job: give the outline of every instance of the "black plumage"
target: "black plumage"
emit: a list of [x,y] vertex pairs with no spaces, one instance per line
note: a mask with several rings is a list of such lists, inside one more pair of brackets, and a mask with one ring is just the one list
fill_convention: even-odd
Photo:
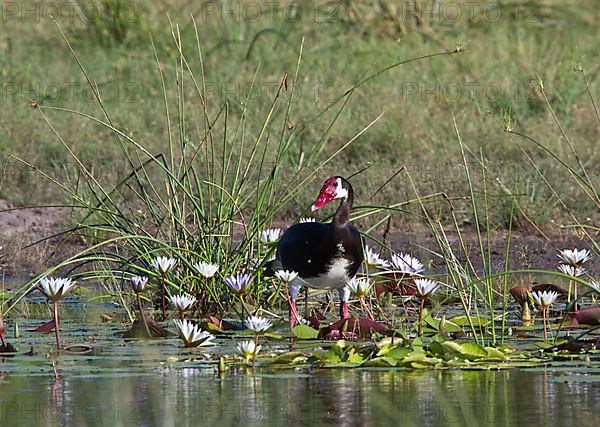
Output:
[[[355,276],[363,260],[363,247],[360,234],[356,228],[351,225],[348,220],[353,201],[353,190],[349,182],[341,177],[332,177],[326,181],[316,202],[312,209],[317,209],[335,198],[342,198],[341,202],[331,223],[308,222],[296,224],[288,229],[281,238],[278,245],[276,258],[281,269],[295,271],[299,274],[300,278],[307,282],[309,286],[319,288],[341,288],[345,285],[345,281]],[[340,270],[332,272],[332,267],[336,264],[344,266],[346,279],[336,282],[334,277],[328,277],[328,273],[337,273],[339,277]]]

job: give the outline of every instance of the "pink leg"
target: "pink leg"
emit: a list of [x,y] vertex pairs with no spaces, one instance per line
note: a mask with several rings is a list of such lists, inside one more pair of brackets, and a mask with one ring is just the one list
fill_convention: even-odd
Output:
[[345,319],[349,318],[348,303],[347,301],[340,301],[340,317],[341,319]]
[[289,314],[290,334],[293,339],[293,328],[297,319],[299,319],[299,317],[296,309],[296,305],[295,298],[297,294],[297,288],[293,288],[294,292],[293,296],[290,295],[290,291],[286,283],[286,296],[288,301],[289,309]]
[[350,292],[348,288],[347,289],[346,287],[338,289],[338,291],[340,299],[340,317],[341,319],[345,319],[349,318],[348,300],[350,295]]
[[296,322],[296,320],[298,316],[297,314],[295,301],[294,301],[290,299],[289,302],[289,316],[290,332],[292,332]]

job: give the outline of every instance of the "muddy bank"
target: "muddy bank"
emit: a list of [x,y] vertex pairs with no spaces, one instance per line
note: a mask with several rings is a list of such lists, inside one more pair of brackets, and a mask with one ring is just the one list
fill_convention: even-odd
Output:
[[[25,276],[37,273],[85,248],[83,241],[74,238],[64,241],[60,236],[34,243],[67,229],[69,221],[67,209],[56,208],[17,209],[5,200],[0,200],[0,266],[5,276]],[[591,248],[591,241],[579,238],[570,232],[558,230],[551,233],[548,238],[525,231],[513,231],[509,252],[509,269],[526,269],[530,268],[554,270],[558,262],[557,251],[567,248]],[[444,271],[444,264],[438,255],[440,250],[431,231],[421,226],[413,227],[401,226],[390,232],[387,239],[396,252],[409,252],[422,260],[428,271],[439,272]],[[454,230],[448,230],[446,235],[459,261],[466,264],[468,257],[477,269],[482,265],[478,237],[474,229],[465,228],[460,235]],[[507,231],[494,231],[491,235],[491,260],[495,270],[504,269]],[[586,265],[587,270],[593,277],[600,275],[600,259],[593,258]],[[279,226],[283,228],[290,224],[280,222]],[[483,240],[484,248],[487,252],[487,242]],[[594,238],[600,238],[597,232]]]

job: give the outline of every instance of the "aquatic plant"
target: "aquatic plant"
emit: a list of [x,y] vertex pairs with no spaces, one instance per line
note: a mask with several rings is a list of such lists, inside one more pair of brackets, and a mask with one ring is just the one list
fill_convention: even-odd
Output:
[[250,316],[245,319],[244,323],[245,327],[251,331],[255,334],[255,343],[258,347],[259,339],[259,334],[263,333],[272,327],[272,323],[269,319],[262,317],[254,316]]
[[189,295],[181,294],[179,295],[171,296],[170,299],[171,304],[175,307],[178,312],[179,319],[183,320],[187,312],[192,308],[196,301],[196,298]]
[[131,285],[136,297],[138,309],[140,313],[140,317],[144,325],[145,330],[148,337],[152,336],[147,320],[145,316],[142,304],[141,298],[148,282],[148,277],[144,276],[135,276],[131,278]]
[[427,297],[434,293],[439,287],[439,283],[429,279],[419,278],[415,279],[415,283],[417,294],[420,299],[419,309],[418,328],[417,335],[422,337],[422,329],[423,313],[424,303]]
[[131,285],[133,290],[136,295],[142,295],[148,282],[148,277],[144,276],[135,276],[131,278]]
[[362,308],[364,312],[368,315],[369,319],[373,320],[374,318],[372,311],[370,310],[365,301],[365,297],[371,290],[373,286],[372,280],[365,278],[357,278],[355,277],[348,281],[346,285],[349,290],[353,294],[358,298]]
[[[293,329],[295,321],[301,322],[301,318],[297,312],[296,309],[295,303],[293,303],[292,296],[290,293],[290,284],[298,277],[298,273],[294,271],[284,270],[279,270],[274,273],[276,277],[283,282],[286,297],[289,309],[289,318],[291,339],[293,339]],[[294,292],[298,292],[300,287],[295,286]]]
[[383,269],[390,267],[390,262],[380,257],[380,255],[374,251],[367,245],[365,245],[364,252],[365,257],[365,261],[368,267],[378,268]]
[[206,331],[202,331],[197,325],[186,319],[174,319],[174,322],[180,337],[183,341],[186,348],[211,345],[215,336]]
[[272,323],[269,319],[262,317],[254,316],[250,316],[245,319],[244,323],[245,327],[254,333],[258,334],[266,331],[272,327]]
[[74,289],[76,283],[69,278],[53,277],[44,277],[39,281],[38,288],[43,295],[53,303],[54,327],[55,331],[56,345],[58,349],[62,349],[61,345],[59,328],[58,307],[58,303],[60,300]]
[[167,317],[166,312],[166,295],[165,276],[176,267],[177,263],[175,259],[169,257],[159,256],[160,257],[153,258],[150,263],[151,266],[160,273],[161,279],[161,300],[162,316],[162,320],[165,321]]
[[273,244],[277,242],[281,236],[282,232],[282,228],[268,228],[270,229],[262,230],[260,234],[260,239],[261,243],[266,244]]
[[237,295],[241,297],[246,293],[249,284],[251,280],[250,274],[246,273],[240,273],[224,278],[224,282],[227,287]]
[[218,264],[202,262],[197,262],[199,263],[194,264],[194,268],[198,271],[198,273],[207,279],[211,278],[216,274],[219,269],[219,265]]
[[401,253],[398,255],[392,253],[391,260],[391,264],[393,268],[397,271],[401,273],[415,275],[421,274],[424,270],[424,266],[417,258],[410,255],[410,254]]
[[253,363],[255,361],[256,357],[260,350],[262,346],[257,344],[253,341],[247,340],[249,341],[242,341],[237,344],[236,349],[237,353],[244,358],[245,362],[248,363],[252,359]]
[[248,290],[248,287],[252,279],[251,275],[247,273],[239,273],[224,278],[224,282],[228,289],[229,289],[239,298],[241,305],[241,310],[240,317],[244,319],[245,306],[245,302],[244,298]]
[[[585,273],[585,269],[582,267],[584,263],[591,259],[590,251],[586,249],[579,250],[579,249],[565,249],[559,251],[558,256],[560,260],[559,270],[568,275],[574,278],[581,276]],[[573,295],[574,307],[574,311],[578,310],[578,304],[577,281],[570,279],[569,281],[568,296],[568,302],[571,303],[571,291]]]
[[0,313],[0,344],[1,344],[3,349],[6,348],[8,348],[4,336],[6,331],[4,321],[2,316]]
[[547,340],[547,311],[550,306],[555,302],[558,296],[558,293],[554,291],[533,291],[531,295],[536,304],[541,308],[543,320],[544,334],[544,340],[548,341]]

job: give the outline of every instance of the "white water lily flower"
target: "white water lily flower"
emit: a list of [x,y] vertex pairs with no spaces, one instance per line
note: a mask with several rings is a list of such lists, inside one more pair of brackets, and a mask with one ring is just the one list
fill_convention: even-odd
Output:
[[63,298],[66,295],[74,288],[75,284],[70,278],[65,278],[45,277],[40,279],[38,286],[39,290],[51,301],[56,302]]
[[364,254],[365,252],[365,258],[366,262],[369,267],[384,268],[390,268],[390,263],[386,260],[382,259],[380,256],[367,245],[366,244]]
[[579,267],[591,258],[590,250],[584,249],[579,250],[577,249],[569,250],[571,249],[565,249],[560,251],[558,255],[562,263],[575,267]]
[[190,310],[196,301],[195,297],[189,295],[181,294],[182,295],[171,296],[170,299],[171,304],[178,310],[180,314],[182,314]]
[[298,273],[294,271],[284,270],[278,270],[275,274],[276,277],[285,282],[288,283],[294,280],[298,275]]
[[354,294],[359,298],[364,298],[367,293],[369,292],[373,285],[370,279],[364,278],[353,278],[347,282],[346,287]]
[[422,263],[416,258],[404,253],[398,254],[400,255],[392,254],[391,263],[394,269],[398,271],[403,273],[414,274],[420,274],[424,271],[424,267]]
[[262,317],[253,316],[249,316],[244,323],[247,329],[252,331],[257,334],[265,331],[272,327],[272,323],[269,319]]
[[439,283],[429,279],[424,279],[420,278],[415,280],[415,284],[417,289],[417,294],[422,297],[426,297],[426,296],[435,292],[439,288]]
[[153,259],[150,264],[155,269],[162,275],[164,275],[175,268],[177,261],[172,258],[159,256]]
[[564,264],[560,264],[558,267],[559,270],[565,274],[574,277],[578,277],[584,274],[586,270],[582,267],[575,267],[570,265]]
[[210,345],[215,336],[210,333],[205,331],[201,331],[198,326],[187,320],[177,320],[173,320],[177,328],[179,335],[184,342],[185,347],[193,347]]
[[144,276],[135,276],[131,278],[131,283],[133,290],[136,294],[142,294],[148,282],[148,277]]
[[592,280],[589,284],[589,286],[595,290],[595,291],[600,293],[600,282],[595,280]]
[[194,266],[199,273],[204,277],[206,278],[210,278],[214,276],[218,270],[220,265],[211,263],[200,262],[195,264],[194,265]]
[[247,361],[255,357],[261,349],[261,345],[256,345],[255,341],[243,341],[238,343],[236,347],[236,351]]
[[268,228],[270,229],[263,230],[261,231],[260,236],[260,241],[263,243],[274,243],[278,241],[282,233],[282,229],[280,228]]
[[238,273],[240,274],[229,276],[224,279],[225,284],[234,292],[239,295],[245,293],[247,287],[250,282],[251,278],[250,274],[244,273]]
[[303,217],[298,220],[298,223],[303,223],[316,222],[316,219],[311,217]]
[[544,309],[548,307],[554,303],[558,297],[558,293],[555,291],[536,291],[531,293],[532,297],[537,305]]

